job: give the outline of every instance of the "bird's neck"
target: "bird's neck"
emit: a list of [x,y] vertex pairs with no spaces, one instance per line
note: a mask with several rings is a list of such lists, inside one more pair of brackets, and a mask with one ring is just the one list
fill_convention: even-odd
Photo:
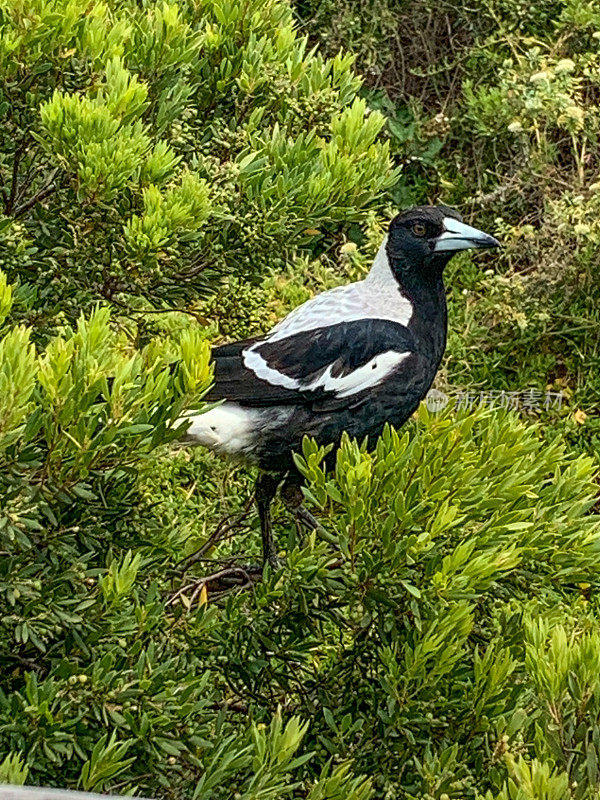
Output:
[[399,286],[401,293],[412,303],[413,311],[409,326],[418,343],[432,360],[439,365],[445,349],[447,334],[447,308],[445,287],[443,281],[443,271],[446,261],[441,259],[426,271],[416,271],[400,260],[388,257],[391,272]]
[[364,288],[372,299],[373,307],[383,308],[390,318],[396,317],[411,330],[421,352],[438,366],[445,350],[447,331],[447,312],[445,290],[442,277],[444,267],[448,259],[444,257],[437,263],[430,265],[434,268],[427,271],[429,277],[424,279],[421,273],[410,269],[408,265],[390,256],[387,250],[387,236],[377,254],[371,269],[364,282]]

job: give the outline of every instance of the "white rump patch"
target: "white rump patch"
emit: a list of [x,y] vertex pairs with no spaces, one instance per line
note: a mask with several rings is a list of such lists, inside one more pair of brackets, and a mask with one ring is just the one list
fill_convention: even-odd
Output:
[[201,414],[189,414],[181,418],[177,422],[192,421],[183,439],[202,445],[218,452],[230,455],[241,453],[248,449],[252,442],[252,424],[251,411],[244,409],[232,402],[226,402],[221,405]]

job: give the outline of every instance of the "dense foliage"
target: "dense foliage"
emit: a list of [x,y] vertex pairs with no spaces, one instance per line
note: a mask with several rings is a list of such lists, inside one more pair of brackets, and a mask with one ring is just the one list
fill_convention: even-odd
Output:
[[347,221],[362,219],[365,209],[391,182],[386,144],[376,140],[384,119],[356,96],[361,81],[351,72],[352,57],[340,55],[328,60],[308,51],[294,30],[290,8],[278,0],[240,4],[234,2],[111,4],[73,0],[67,4],[38,1],[13,3],[0,3],[0,182],[4,207],[2,269],[28,286],[27,317],[74,315],[100,298],[126,308],[139,296],[163,309],[175,300],[194,301],[222,272],[234,272],[249,280],[261,275],[265,268],[284,265],[285,247],[314,240],[318,227],[334,230]]
[[467,300],[456,298],[451,354],[446,363],[449,385],[520,389],[532,386],[563,391],[574,409],[588,410],[585,432],[568,423],[562,429],[576,446],[599,452],[600,417],[588,413],[600,405],[600,386],[598,337],[600,297],[595,255],[598,247],[600,78],[600,13],[595,4],[582,0],[524,3],[519,0],[477,0],[471,3],[423,0],[297,0],[296,6],[305,27],[324,50],[335,53],[341,45],[351,50],[367,79],[369,104],[384,111],[393,155],[404,176],[392,191],[398,203],[442,199],[495,229],[506,248],[494,273],[461,275],[459,279]]
[[[354,799],[590,800],[600,793],[600,520],[597,515],[598,393],[597,168],[600,18],[593,5],[576,0],[527,4],[511,0],[457,4],[424,0],[299,0],[293,11],[286,0],[190,0],[186,2],[0,0],[0,781],[200,800]],[[448,392],[563,392],[561,408],[532,401],[522,413],[491,408],[422,409],[404,431],[387,430],[373,453],[347,439],[331,473],[322,471],[323,452],[307,441],[297,461],[307,480],[307,500],[324,529],[306,538],[278,506],[275,533],[286,561],[249,590],[219,595],[198,580],[228,560],[256,561],[259,551],[258,521],[249,507],[252,471],[219,462],[204,451],[173,449],[182,409],[199,406],[210,381],[209,342],[263,330],[311,293],[363,275],[394,205],[442,198],[507,242],[500,259],[460,257],[449,270],[451,337],[438,387]]]

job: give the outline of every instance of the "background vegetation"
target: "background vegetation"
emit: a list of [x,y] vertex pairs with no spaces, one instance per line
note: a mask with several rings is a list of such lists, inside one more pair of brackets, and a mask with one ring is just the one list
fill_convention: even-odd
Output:
[[[599,435],[598,141],[600,113],[600,11],[584,0],[451,2],[372,0],[208,0],[179,2],[0,0],[0,780],[166,797],[337,800],[410,798],[512,800],[596,798],[600,789],[599,523],[595,513]],[[251,560],[258,552],[257,520],[249,508],[252,472],[223,464],[204,452],[172,449],[182,408],[199,406],[210,381],[209,342],[261,331],[313,292],[363,275],[396,206],[442,199],[507,243],[501,256],[456,259],[448,272],[452,337],[438,386],[448,392],[561,391],[562,407],[533,402],[520,412],[478,407],[420,413],[403,432],[387,431],[372,455],[347,440],[332,474],[322,472],[322,454],[308,442],[301,457],[311,506],[323,521],[325,533],[303,539],[285,513],[277,509],[277,534],[286,563],[251,590],[220,596],[195,582],[225,559]]]

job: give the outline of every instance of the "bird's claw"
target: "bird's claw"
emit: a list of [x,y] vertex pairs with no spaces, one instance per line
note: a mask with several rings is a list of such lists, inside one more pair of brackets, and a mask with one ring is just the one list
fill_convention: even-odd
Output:
[[296,519],[303,525],[311,531],[318,530],[324,530],[324,528],[320,522],[314,517],[314,515],[303,506],[298,506],[295,510]]

